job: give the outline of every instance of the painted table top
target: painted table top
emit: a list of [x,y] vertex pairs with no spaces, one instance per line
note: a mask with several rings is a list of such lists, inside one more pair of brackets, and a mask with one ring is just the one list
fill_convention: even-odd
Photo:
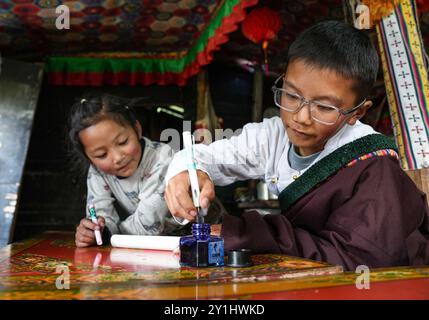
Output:
[[371,269],[369,289],[358,289],[356,285],[357,273],[343,273],[341,267],[299,258],[273,254],[255,255],[252,258],[254,266],[246,268],[179,268],[178,257],[169,252],[113,248],[108,246],[85,248],[76,248],[74,244],[74,233],[50,232],[37,237],[9,245],[0,249],[0,299],[188,299],[377,299],[429,299],[429,266],[380,269]]

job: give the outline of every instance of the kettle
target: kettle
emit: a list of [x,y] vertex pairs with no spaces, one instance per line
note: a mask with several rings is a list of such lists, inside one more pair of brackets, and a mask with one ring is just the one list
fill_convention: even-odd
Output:
[[278,199],[277,195],[274,194],[269,191],[267,185],[265,181],[261,180],[262,181],[259,181],[256,188],[257,192],[257,200],[269,200]]

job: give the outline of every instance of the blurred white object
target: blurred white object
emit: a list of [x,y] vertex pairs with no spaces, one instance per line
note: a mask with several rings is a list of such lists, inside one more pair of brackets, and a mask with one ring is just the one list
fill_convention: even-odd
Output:
[[268,194],[269,200],[273,200],[278,199],[278,196],[270,192],[269,191],[269,196]]
[[258,182],[257,187],[257,199],[260,200],[268,200],[269,198],[268,192],[268,188],[265,182],[261,180],[261,181]]
[[278,196],[274,194],[269,191],[267,186],[265,182],[261,180],[257,185],[257,200],[273,200],[278,199]]
[[261,215],[274,214],[281,214],[281,209],[265,209],[256,208],[252,209],[247,209],[243,211],[246,212],[257,212]]
[[143,266],[147,266],[165,268],[180,268],[180,255],[174,253],[170,251],[163,251],[141,250],[126,249],[120,248],[113,248],[110,253],[110,260],[112,263],[124,265],[132,265],[136,267]]

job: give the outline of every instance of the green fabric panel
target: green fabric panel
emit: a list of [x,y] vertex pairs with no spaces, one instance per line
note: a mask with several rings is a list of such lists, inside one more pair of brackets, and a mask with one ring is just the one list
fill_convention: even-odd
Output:
[[203,51],[206,47],[210,38],[214,36],[216,31],[222,24],[223,19],[231,14],[235,6],[241,2],[241,0],[226,0],[217,14],[208,27],[203,32],[197,42],[185,57],[178,59],[141,59],[133,58],[129,59],[113,58],[97,58],[75,57],[50,57],[47,62],[46,67],[46,72],[68,72],[72,73],[87,72],[114,72],[112,73],[124,72],[167,73],[165,72],[179,73],[183,72],[196,58],[199,53]]

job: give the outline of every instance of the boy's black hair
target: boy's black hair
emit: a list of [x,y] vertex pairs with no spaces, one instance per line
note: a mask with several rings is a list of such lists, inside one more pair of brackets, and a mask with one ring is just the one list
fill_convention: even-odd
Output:
[[79,132],[106,119],[110,119],[123,126],[131,126],[138,134],[135,126],[137,119],[135,112],[130,105],[132,101],[131,100],[107,94],[94,92],[83,95],[79,100],[74,103],[70,112],[68,127],[69,127],[68,137],[69,147],[69,155],[72,161],[73,169],[80,169],[82,173],[86,172],[90,164],[90,162],[86,155],[82,144],[79,138]]
[[327,20],[315,24],[301,33],[291,45],[288,52],[287,64],[297,60],[301,60],[312,66],[325,69],[333,70],[345,78],[355,80],[355,90],[358,96],[357,99],[361,100],[368,95],[376,80],[379,66],[379,60],[377,52],[368,36],[363,32],[341,21]]

